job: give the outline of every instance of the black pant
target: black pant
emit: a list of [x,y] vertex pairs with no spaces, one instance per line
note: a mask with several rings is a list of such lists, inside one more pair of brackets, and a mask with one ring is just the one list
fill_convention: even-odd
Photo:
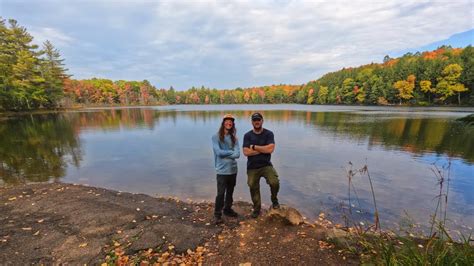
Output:
[[233,201],[233,194],[234,188],[236,184],[236,178],[237,174],[225,175],[220,175],[218,173],[216,177],[217,181],[217,194],[215,202],[215,208],[214,215],[219,218],[222,214],[222,208],[225,211],[231,209]]

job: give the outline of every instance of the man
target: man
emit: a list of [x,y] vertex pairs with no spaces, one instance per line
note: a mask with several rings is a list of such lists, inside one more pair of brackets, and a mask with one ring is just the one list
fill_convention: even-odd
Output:
[[280,207],[277,197],[279,189],[279,182],[278,175],[271,162],[271,155],[273,152],[275,147],[274,136],[273,132],[267,129],[263,128],[263,115],[257,112],[251,115],[253,129],[248,132],[244,135],[243,148],[244,155],[248,157],[247,167],[248,183],[253,204],[253,211],[251,215],[253,218],[257,218],[260,214],[261,206],[261,202],[259,182],[261,177],[265,178],[268,185],[270,186],[271,194],[272,207],[276,209]]
[[238,140],[236,136],[235,119],[231,114],[226,114],[223,118],[219,131],[214,135],[212,137],[212,141],[215,163],[217,186],[217,195],[215,201],[214,221],[216,225],[223,223],[222,216],[222,210],[225,216],[237,217],[238,215],[232,208],[234,188],[236,184],[237,168],[237,164],[236,159],[240,157],[240,150]]

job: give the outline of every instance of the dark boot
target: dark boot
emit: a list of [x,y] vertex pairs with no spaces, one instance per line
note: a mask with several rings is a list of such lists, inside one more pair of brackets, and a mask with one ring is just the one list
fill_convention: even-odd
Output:
[[260,215],[260,210],[255,210],[251,213],[251,217],[255,219],[259,217],[258,216]]
[[224,222],[221,216],[215,216],[214,219],[214,224],[217,225],[222,224]]
[[234,217],[238,217],[238,213],[236,212],[231,208],[229,209],[224,209],[223,214],[227,216]]

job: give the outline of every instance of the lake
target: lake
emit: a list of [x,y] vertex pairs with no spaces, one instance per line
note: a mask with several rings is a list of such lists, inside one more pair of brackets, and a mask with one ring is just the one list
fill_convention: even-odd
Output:
[[[322,212],[337,221],[343,221],[343,213],[347,213],[348,199],[348,172],[351,162],[355,170],[367,165],[373,185],[383,227],[395,228],[409,219],[426,224],[434,212],[439,187],[433,169],[437,166],[449,180],[448,215],[451,227],[462,230],[474,227],[474,129],[454,120],[474,112],[474,108],[425,108],[285,105],[180,105],[176,106],[87,109],[56,113],[18,115],[0,120],[0,185],[5,186],[31,182],[52,182],[57,181],[76,183],[156,196],[175,196],[183,200],[189,199],[213,201],[216,193],[215,173],[210,137],[217,131],[224,113],[233,113],[236,117],[236,125],[241,143],[245,132],[251,129],[250,116],[253,111],[262,111],[264,118],[264,127],[274,131],[276,146],[272,161],[280,176],[281,189],[279,195],[281,203],[297,207],[311,222]],[[367,175],[356,175],[353,179],[355,191],[350,191],[354,218],[364,222],[371,221],[373,214],[372,196]],[[243,153],[238,161],[239,170],[234,200],[251,201],[246,181],[246,159]],[[261,179],[262,202],[268,207],[270,203],[269,187]],[[450,171],[444,170],[450,162]]]

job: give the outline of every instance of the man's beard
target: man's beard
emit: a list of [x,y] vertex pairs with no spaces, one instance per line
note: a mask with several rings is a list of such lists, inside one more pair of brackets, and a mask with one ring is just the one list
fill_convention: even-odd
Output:
[[262,127],[262,125],[261,125],[257,127],[255,126],[253,126],[254,130],[259,131]]

